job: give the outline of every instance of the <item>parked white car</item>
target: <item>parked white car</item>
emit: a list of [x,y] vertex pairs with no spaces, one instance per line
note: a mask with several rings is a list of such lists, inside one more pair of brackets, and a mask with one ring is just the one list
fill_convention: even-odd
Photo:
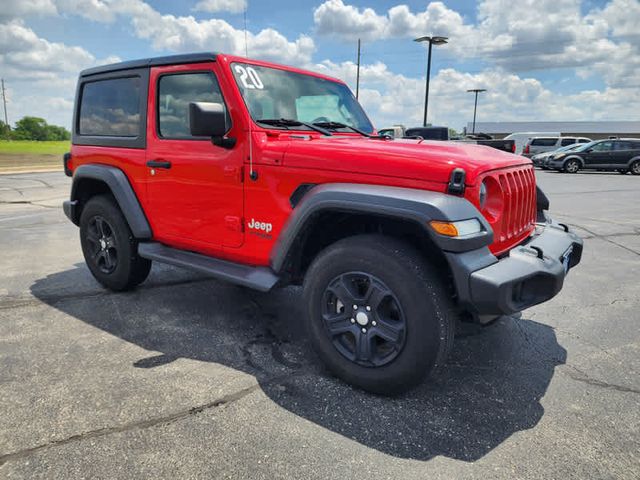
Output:
[[559,136],[562,134],[559,132],[516,132],[509,135],[504,138],[506,140],[515,140],[515,149],[516,149],[514,153],[518,154],[522,154],[523,149],[527,142],[531,138],[545,136]]
[[567,146],[576,143],[586,144],[592,141],[591,138],[570,136],[565,137],[559,136],[546,136],[542,137],[531,138],[526,144],[521,154],[527,157],[531,157],[538,154],[556,150],[561,147]]

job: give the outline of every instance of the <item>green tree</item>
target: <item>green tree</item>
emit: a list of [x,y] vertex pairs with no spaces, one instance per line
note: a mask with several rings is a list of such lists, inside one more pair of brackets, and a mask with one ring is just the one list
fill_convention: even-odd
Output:
[[16,127],[12,133],[12,138],[18,140],[52,141],[59,140],[70,140],[70,132],[63,127],[52,125],[48,125],[44,119],[37,117],[25,116],[16,123]]
[[47,140],[57,140],[55,141],[70,140],[70,132],[66,129],[64,127],[52,125],[47,125]]
[[0,138],[9,138],[11,133],[11,130],[9,125],[0,120]]
[[17,140],[35,140],[42,141],[47,140],[47,124],[44,119],[37,117],[25,116],[16,123],[16,127],[13,133],[12,137]]

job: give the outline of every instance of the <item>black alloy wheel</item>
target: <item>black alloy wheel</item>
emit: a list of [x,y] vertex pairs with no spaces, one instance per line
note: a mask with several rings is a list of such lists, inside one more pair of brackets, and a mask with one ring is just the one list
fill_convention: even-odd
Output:
[[105,218],[100,215],[96,215],[90,218],[86,235],[86,239],[92,248],[90,257],[94,262],[96,267],[104,274],[110,274],[116,269],[118,260],[118,247],[113,228]]
[[406,318],[398,299],[388,286],[380,279],[370,274],[362,272],[347,272],[334,278],[326,288],[323,298],[323,318],[325,330],[336,350],[347,359],[364,367],[380,367],[394,360],[404,347],[407,330]]
[[147,277],[151,268],[151,261],[138,255],[138,242],[133,235],[123,214],[114,198],[109,195],[98,195],[90,198],[83,206],[80,218],[80,238],[83,254],[87,265],[93,276],[104,286],[115,291],[129,290],[144,281]]
[[398,394],[415,386],[436,369],[442,366],[453,343],[456,313],[446,277],[413,246],[399,239],[377,234],[360,234],[338,240],[319,253],[305,273],[303,295],[307,308],[305,320],[312,347],[331,372],[348,383],[373,393],[389,395]]

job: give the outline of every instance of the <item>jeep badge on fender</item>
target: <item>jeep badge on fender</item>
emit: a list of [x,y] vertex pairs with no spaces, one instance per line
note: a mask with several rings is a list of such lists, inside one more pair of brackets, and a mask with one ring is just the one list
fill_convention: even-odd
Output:
[[538,186],[530,159],[486,147],[461,143],[396,140],[378,134],[345,82],[321,74],[224,54],[204,53],[146,59],[92,68],[80,73],[75,105],[71,152],[64,157],[65,172],[73,178],[70,199],[64,203],[64,212],[80,229],[81,246],[89,269],[98,282],[115,291],[131,289],[145,280],[154,261],[177,265],[261,291],[289,285],[302,285],[306,327],[316,353],[333,373],[364,390],[385,394],[399,393],[421,382],[435,367],[444,363],[453,343],[456,318],[460,315],[482,324],[551,299],[560,291],[567,273],[581,261],[583,243],[579,237],[547,216],[548,201]]

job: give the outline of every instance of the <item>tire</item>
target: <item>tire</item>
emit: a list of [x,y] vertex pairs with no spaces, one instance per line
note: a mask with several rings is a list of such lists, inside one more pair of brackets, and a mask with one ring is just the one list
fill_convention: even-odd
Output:
[[137,252],[138,242],[134,237],[121,211],[112,197],[105,195],[93,196],[87,203],[82,210],[80,221],[80,237],[82,249],[86,264],[96,280],[109,289],[116,291],[123,291],[131,289],[144,281],[147,277],[151,268],[151,261],[140,257]]
[[640,175],[640,160],[635,160],[630,166],[629,171],[634,175]]
[[[398,394],[417,385],[432,371],[443,364],[453,344],[455,325],[454,307],[451,294],[434,268],[411,246],[395,239],[379,235],[359,235],[341,240],[331,245],[318,255],[306,273],[304,284],[304,297],[307,307],[306,324],[312,345],[320,358],[333,374],[347,382],[369,392],[388,395]],[[329,324],[335,333],[330,333]],[[369,302],[365,298],[371,293]]]
[[580,163],[578,160],[574,159],[569,159],[564,165],[564,169],[563,167],[564,172],[569,173],[576,173],[579,171],[580,167]]

